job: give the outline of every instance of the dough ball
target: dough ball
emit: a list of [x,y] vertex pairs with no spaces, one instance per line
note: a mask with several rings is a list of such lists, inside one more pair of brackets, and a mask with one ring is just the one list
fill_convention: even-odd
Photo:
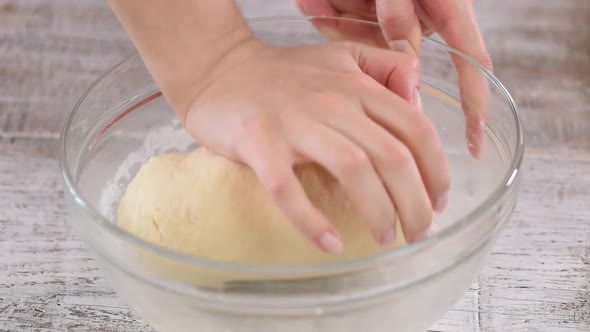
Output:
[[358,258],[400,246],[404,244],[398,222],[399,241],[390,248],[384,248],[376,243],[366,225],[356,213],[336,180],[320,167],[311,164],[295,168],[296,172],[311,200],[342,233],[345,251],[340,255],[327,255],[306,240],[284,217],[259,182],[254,172],[248,167],[212,153],[205,148],[199,148],[195,152],[164,155],[150,159],[140,170],[128,187],[118,209],[118,222],[121,227],[143,239],[158,245],[183,253],[220,261],[261,264],[278,264],[321,263]]

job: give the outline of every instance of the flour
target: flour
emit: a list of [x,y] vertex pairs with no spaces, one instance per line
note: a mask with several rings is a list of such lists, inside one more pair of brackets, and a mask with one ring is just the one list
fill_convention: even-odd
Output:
[[152,128],[146,134],[142,147],[135,151],[129,154],[127,158],[123,160],[111,180],[106,183],[101,192],[98,207],[100,212],[111,221],[115,220],[115,214],[117,204],[126,189],[127,184],[132,180],[139,168],[153,156],[175,151],[186,151],[191,149],[195,144],[191,137],[188,135],[177,118],[173,118],[172,120],[158,127]]

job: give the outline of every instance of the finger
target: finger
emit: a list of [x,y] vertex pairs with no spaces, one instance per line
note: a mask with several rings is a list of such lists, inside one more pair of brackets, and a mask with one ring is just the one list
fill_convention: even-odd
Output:
[[301,13],[308,16],[337,16],[341,13],[327,1],[323,0],[296,0],[295,3]]
[[303,14],[316,13],[311,15],[323,15],[334,16],[335,13],[348,13],[357,15],[360,18],[376,18],[374,1],[358,0],[341,0],[337,1],[317,0],[296,0],[296,5]]
[[[395,243],[395,213],[393,205],[383,184],[366,154],[361,148],[333,130],[319,123],[307,120],[296,120],[290,122],[289,131],[289,139],[293,147],[301,154],[322,166],[338,179],[355,209],[368,225],[376,241],[384,245],[389,245]],[[300,134],[305,131],[305,135]]]
[[441,142],[435,127],[428,117],[423,112],[418,112],[408,103],[378,84],[365,84],[359,94],[363,97],[361,101],[368,116],[396,137],[408,148],[414,158],[429,196],[432,208],[439,213],[446,207],[450,182],[448,162]]
[[401,223],[405,239],[410,242],[415,241],[424,237],[432,222],[433,214],[430,200],[413,156],[406,146],[399,140],[369,118],[363,113],[355,111],[338,116],[325,112],[315,114],[320,122],[340,133],[363,149],[367,154],[393,202]]
[[431,29],[425,24],[420,19],[420,25],[422,33],[422,36],[430,37],[433,33]]
[[419,85],[420,75],[420,63],[418,58],[407,54],[378,48],[365,46],[351,43],[343,44],[354,58],[362,72],[368,75],[380,84],[409,102],[412,102]]
[[[471,3],[467,1],[421,1],[421,6],[417,6],[418,13],[432,29],[438,33],[448,44],[469,56],[490,71],[493,71],[493,66],[474,13]],[[484,124],[489,116],[489,86],[487,77],[475,66],[459,56],[452,54],[452,59],[458,71],[462,107],[466,116],[466,133],[469,143],[470,152],[475,157],[480,157],[485,141]],[[437,15],[426,15],[426,13],[437,13]]]
[[[381,48],[389,49],[389,46],[385,40],[380,28],[376,25],[366,23],[362,24],[355,20],[361,19],[366,20],[374,20],[374,9],[370,8],[364,1],[348,1],[346,6],[335,7],[325,0],[297,0],[296,4],[301,12],[308,16],[312,16],[311,22],[324,36],[333,41],[343,41],[341,40],[353,41]],[[366,16],[373,11],[372,16]],[[332,18],[341,18],[338,20]]]
[[378,21],[389,44],[395,50],[405,52],[409,54],[420,55],[420,47],[422,35],[419,21],[415,13],[413,0],[376,0],[376,10]]
[[292,158],[289,154],[286,146],[279,146],[277,138],[270,134],[268,126],[255,123],[251,126],[252,130],[248,130],[248,139],[243,140],[240,144],[238,153],[241,159],[253,169],[262,185],[270,195],[274,202],[290,222],[308,239],[323,251],[332,254],[342,253],[343,244],[339,233],[313,205],[307,196],[300,182],[293,171]]

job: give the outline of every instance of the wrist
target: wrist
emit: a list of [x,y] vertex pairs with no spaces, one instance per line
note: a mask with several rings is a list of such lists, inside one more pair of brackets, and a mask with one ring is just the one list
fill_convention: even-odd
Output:
[[254,38],[233,0],[200,1],[188,0],[151,0],[147,2],[143,0],[109,0],[111,7],[133,41],[143,60],[168,101],[179,115],[183,118],[194,93],[192,90],[197,89],[210,70],[217,62],[242,44]]
[[157,57],[150,64],[146,63],[152,75],[158,84],[164,96],[181,118],[184,119],[192,101],[209,83],[221,63],[232,62],[231,58],[249,45],[257,41],[248,28],[244,27],[236,27],[223,33],[208,41],[194,42],[186,47],[183,54],[177,54],[169,58]]

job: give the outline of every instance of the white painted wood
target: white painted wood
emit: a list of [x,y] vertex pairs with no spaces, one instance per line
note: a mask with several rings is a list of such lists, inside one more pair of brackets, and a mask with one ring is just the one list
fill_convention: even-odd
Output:
[[[0,0],[0,125],[0,135],[11,136],[24,132],[29,135],[47,136],[58,132],[65,116],[88,85],[102,72],[134,51],[126,35],[106,5],[106,1],[84,0]],[[590,26],[588,22],[590,15],[590,1],[584,0],[547,1],[543,0],[478,0],[476,6],[486,40],[495,63],[496,73],[506,84],[518,102],[527,124],[525,128],[529,146],[536,148],[549,148],[553,150],[590,151]],[[247,17],[297,14],[291,0],[239,0]]]
[[[590,158],[558,158],[532,152],[525,165],[520,202],[512,220],[498,242],[486,268],[463,298],[431,331],[590,331],[590,204]],[[120,331],[142,331],[147,329],[120,301],[102,277],[86,247],[73,236],[66,221],[62,198],[63,194],[53,145],[17,141],[13,144],[0,144],[0,271],[0,331],[40,330],[45,329],[62,331],[74,329]]]
[[[520,202],[511,222],[498,242],[488,264],[465,296],[432,330],[449,332],[544,331],[590,331],[590,46],[590,1],[570,0],[551,2],[541,0],[487,1],[477,1],[478,14],[496,66],[496,73],[512,91],[522,111],[529,148],[525,164]],[[83,0],[0,0],[0,331],[150,331],[147,327],[123,305],[103,278],[86,247],[71,234],[65,218],[62,187],[55,158],[55,141],[63,119],[87,85],[100,73],[132,51],[133,47],[103,1]],[[252,16],[295,13],[290,0],[241,0],[245,15]]]

